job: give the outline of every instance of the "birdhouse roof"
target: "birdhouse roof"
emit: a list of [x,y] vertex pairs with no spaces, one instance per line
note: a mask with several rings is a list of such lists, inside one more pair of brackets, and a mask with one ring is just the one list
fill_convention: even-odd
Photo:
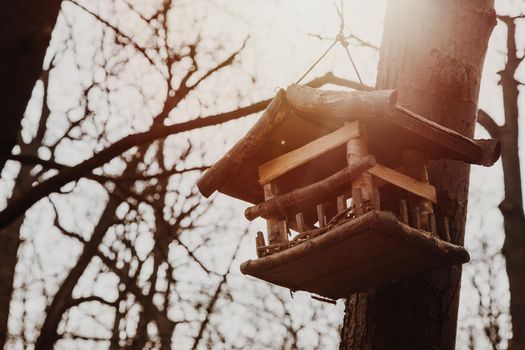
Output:
[[[207,197],[217,190],[228,195],[253,203],[258,203],[264,200],[260,179],[259,167],[269,161],[306,145],[317,139],[331,134],[354,121],[366,126],[371,153],[383,164],[394,167],[402,162],[402,150],[407,149],[421,150],[434,159],[450,159],[463,161],[467,163],[491,166],[499,157],[499,143],[494,140],[473,140],[397,105],[397,94],[395,90],[357,91],[329,91],[297,85],[292,85],[285,90],[279,91],[257,122],[243,138],[198,180],[198,187],[202,194]],[[285,191],[323,179],[346,166],[345,145],[341,144],[330,151],[292,170],[276,180]]]

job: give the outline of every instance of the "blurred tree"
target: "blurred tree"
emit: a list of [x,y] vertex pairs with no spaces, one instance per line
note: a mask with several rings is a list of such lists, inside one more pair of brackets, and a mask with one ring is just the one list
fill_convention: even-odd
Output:
[[[283,291],[259,285],[240,284],[231,267],[243,242],[242,226],[233,232],[227,211],[218,211],[196,193],[193,185],[198,173],[205,169],[206,141],[190,132],[255,114],[267,107],[268,100],[252,103],[242,84],[252,87],[252,78],[238,75],[235,83],[225,86],[220,79],[236,73],[238,57],[245,44],[242,40],[225,42],[224,36],[200,36],[200,4],[193,1],[173,3],[169,1],[149,2],[136,1],[95,2],[67,1],[60,22],[59,38],[52,48],[53,59],[36,90],[43,91],[38,116],[30,115],[18,139],[19,150],[9,157],[21,165],[14,179],[13,193],[0,217],[3,234],[18,244],[3,257],[12,274],[1,276],[0,285],[13,292],[15,302],[11,306],[9,347],[48,349],[56,347],[69,348],[85,342],[108,345],[112,348],[171,348],[174,342],[187,344],[189,349],[221,344],[226,348],[280,347],[293,348],[302,344],[298,333],[305,330],[315,334],[332,331],[335,339],[336,327],[315,314],[319,306],[302,322],[298,322],[280,296]],[[38,215],[52,218],[51,228],[61,234],[75,253],[56,276],[46,274],[37,248],[28,260],[24,253],[36,242],[40,230],[45,230],[48,238],[50,229],[43,224],[31,229],[29,223]],[[246,104],[221,113],[220,93],[234,94]],[[233,332],[222,325],[232,307],[237,308],[238,323],[251,326]],[[89,195],[101,191],[104,195],[85,213],[76,208],[89,204]],[[334,79],[342,84],[346,81],[327,75],[311,82],[311,86],[320,86]],[[25,211],[42,198],[35,216]],[[71,96],[62,92],[62,86],[74,91]],[[23,228],[28,238],[21,242]],[[36,307],[40,302],[46,307],[40,311]],[[326,342],[318,335],[318,346]],[[267,311],[265,304],[278,306]],[[0,311],[8,315],[8,307]],[[86,34],[86,25],[93,29]]]
[[519,153],[519,126],[518,119],[520,110],[519,105],[519,87],[523,85],[516,77],[517,72],[525,56],[522,52],[520,56],[516,41],[516,20],[525,18],[525,16],[507,16],[499,15],[498,19],[507,26],[507,51],[506,62],[503,70],[499,72],[500,78],[500,83],[503,93],[504,124],[500,126],[495,121],[487,112],[480,110],[478,114],[478,121],[489,132],[491,136],[500,140],[501,144],[501,153],[504,181],[504,198],[499,207],[504,219],[505,242],[502,251],[506,261],[506,271],[509,279],[510,297],[510,312],[512,320],[512,339],[509,344],[509,349],[525,350],[525,280],[524,276],[525,266],[525,217],[523,205],[523,195]]

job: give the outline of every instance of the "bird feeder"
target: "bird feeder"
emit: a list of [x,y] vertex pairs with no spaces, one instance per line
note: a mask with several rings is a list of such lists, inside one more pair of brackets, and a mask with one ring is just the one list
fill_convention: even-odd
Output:
[[449,159],[489,166],[499,158],[499,143],[493,140],[473,140],[397,105],[396,90],[368,91],[329,91],[294,85],[280,91],[254,126],[228,153],[203,175],[197,186],[206,198],[217,191],[253,204],[244,213],[249,221],[262,216],[267,222],[267,237],[260,232],[256,236],[257,259],[244,262],[241,266],[242,273],[297,291],[301,290],[336,299],[431,269],[468,262],[470,257],[464,247],[451,243],[448,217],[440,215],[438,221],[434,210],[438,208],[438,196],[427,175],[427,159]]

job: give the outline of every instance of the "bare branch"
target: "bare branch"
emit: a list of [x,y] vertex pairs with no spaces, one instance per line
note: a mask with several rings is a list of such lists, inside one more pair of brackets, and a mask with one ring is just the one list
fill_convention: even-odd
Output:
[[205,80],[209,77],[215,73],[228,66],[232,64],[234,60],[237,56],[244,48],[249,38],[246,38],[243,43],[241,47],[224,60],[204,74],[204,75],[193,84],[188,87],[191,90],[198,86],[201,82]]
[[501,128],[488,113],[481,109],[479,110],[478,111],[478,117],[477,122],[489,133],[492,138],[499,139],[500,135],[500,132]]
[[[59,191],[61,187],[72,181],[84,176],[99,167],[126,151],[135,146],[149,143],[157,139],[163,138],[171,135],[220,124],[247,116],[261,111],[265,109],[271,100],[267,99],[253,104],[249,106],[239,108],[231,111],[194,119],[189,121],[167,126],[153,128],[146,132],[130,135],[116,142],[112,145],[79,164],[63,170],[57,175],[42,182],[34,187],[21,197],[14,198],[9,206],[0,212],[0,228],[5,228],[21,215],[35,203],[39,200],[54,192]],[[328,74],[324,77],[316,79],[311,83],[306,85],[315,87],[329,83],[333,80],[343,82],[343,79],[336,79],[332,74]],[[365,85],[359,85],[361,88]]]
[[87,13],[91,15],[100,22],[105,25],[109,28],[113,30],[117,35],[124,39],[130,44],[141,54],[147,59],[152,66],[156,69],[164,76],[161,69],[159,68],[151,56],[147,52],[146,48],[141,46],[134,40],[128,35],[124,33],[118,28],[84,6],[73,0],[66,0],[78,7]]

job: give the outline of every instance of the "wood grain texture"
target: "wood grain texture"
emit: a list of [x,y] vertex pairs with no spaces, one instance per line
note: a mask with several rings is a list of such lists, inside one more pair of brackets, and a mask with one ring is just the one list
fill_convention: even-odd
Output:
[[263,185],[292,170],[302,165],[327,152],[332,150],[354,138],[359,136],[359,126],[358,122],[352,122],[333,132],[317,139],[299,148],[284,154],[263,164],[259,168],[259,182]]
[[298,85],[290,85],[286,91],[286,96],[291,108],[300,112],[322,116],[327,116],[340,119],[345,120],[367,117],[372,117],[376,115],[393,111],[397,102],[397,92],[393,90],[359,91],[331,91],[311,88]]
[[368,170],[369,173],[385,181],[401,188],[411,193],[426,199],[434,203],[437,203],[437,195],[435,187],[427,183],[415,179],[399,172],[379,164]]

